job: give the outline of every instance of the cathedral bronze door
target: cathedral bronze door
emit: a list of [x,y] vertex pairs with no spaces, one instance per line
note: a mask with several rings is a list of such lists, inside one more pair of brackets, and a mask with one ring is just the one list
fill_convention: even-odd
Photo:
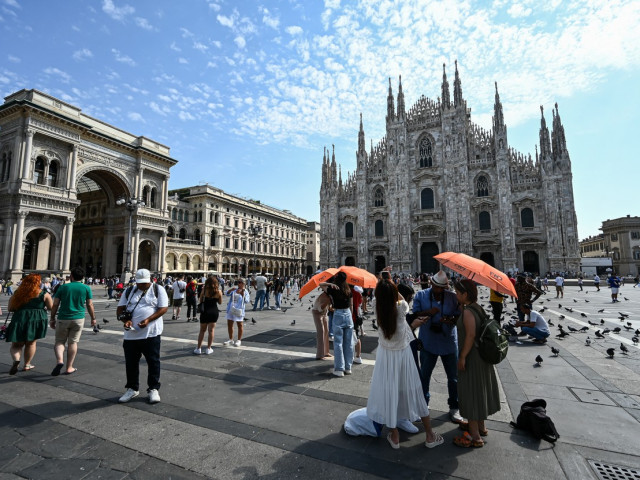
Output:
[[539,261],[538,254],[534,251],[524,251],[523,254],[523,271],[532,274],[539,273]]
[[495,267],[495,262],[493,253],[489,252],[484,252],[480,255],[480,259],[491,266]]
[[436,273],[439,269],[438,262],[433,257],[438,254],[439,254],[439,250],[437,244],[432,242],[426,242],[421,244],[420,251],[420,259],[421,273]]
[[353,256],[349,256],[345,258],[345,263],[344,261],[345,266],[355,266],[355,259]]
[[386,260],[384,256],[380,255],[381,256],[376,256],[374,262],[374,269],[376,273],[376,274],[383,270],[386,266]]

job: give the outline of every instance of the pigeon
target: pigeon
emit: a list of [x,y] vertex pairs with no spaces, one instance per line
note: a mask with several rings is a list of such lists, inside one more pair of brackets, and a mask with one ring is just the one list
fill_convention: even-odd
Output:
[[376,325],[375,321],[372,321],[372,326],[374,330],[378,330],[378,326]]
[[628,327],[632,327],[632,323],[630,322],[626,322],[626,324]]
[[109,303],[107,303],[104,308],[107,309],[111,306]]
[[591,344],[591,341],[590,337],[586,337],[588,338],[585,341],[585,345],[588,346]]
[[555,357],[559,356],[560,350],[554,347],[551,347],[551,350]]
[[595,336],[598,338],[605,338],[603,334],[602,334],[600,330],[598,330],[595,332]]
[[549,324],[547,325],[554,326],[554,324],[553,323],[550,319],[547,323]]
[[633,337],[631,338],[633,339],[631,339],[634,344],[634,345],[638,345],[639,341],[639,337],[635,336]]
[[605,323],[604,319],[600,319],[600,324],[604,325]]
[[558,304],[558,308],[562,308],[562,305],[560,304]]
[[286,313],[288,309],[289,308],[283,308],[281,309],[282,313]]
[[604,308],[599,310],[598,309],[598,313],[603,313],[605,309]]
[[575,333],[579,332],[577,331],[579,330],[571,326],[568,326],[569,331]]
[[581,313],[581,317],[582,317],[586,318],[587,316],[587,314],[585,313]]
[[543,358],[539,355],[537,355],[535,359],[537,366],[541,366],[542,362],[543,362]]
[[631,326],[625,325],[624,328],[628,331],[633,329],[633,327]]
[[310,307],[309,305],[308,310],[311,310],[311,306]]
[[573,299],[574,303],[577,303],[577,300],[575,299]]
[[615,350],[614,348],[608,348],[606,351],[606,352],[610,359],[614,358]]
[[581,332],[585,332],[589,330],[589,327],[585,326],[579,329]]
[[618,312],[619,315],[626,318],[629,317],[629,314],[621,313],[623,312]]
[[590,303],[589,300],[585,299],[585,303]]
[[562,320],[566,318],[564,315],[559,315],[559,319]]
[[620,350],[621,350],[623,354],[628,354],[628,349],[622,342],[620,345]]
[[539,313],[543,313],[546,309],[547,308],[543,307],[539,310]]
[[604,334],[608,334],[612,331],[608,328],[606,328],[602,330],[602,333]]
[[103,323],[107,324],[108,322],[109,324],[109,320],[105,319],[105,318],[102,319]]
[[252,324],[257,324],[257,322],[252,316],[251,321]]
[[613,332],[616,333],[620,333],[621,329],[620,327],[617,327],[613,329]]
[[572,313],[573,311],[573,309],[568,307],[565,307],[565,310]]
[[291,325],[295,325],[296,324],[296,320],[294,319],[291,323]]
[[599,325],[598,324],[594,322],[588,321],[588,323],[593,326]]
[[623,297],[625,301],[628,301],[629,299],[627,297]]
[[93,331],[95,335],[96,334],[99,333],[99,329],[98,325],[94,325],[93,327]]
[[563,330],[555,337],[557,338],[561,338],[561,339],[567,336],[569,336],[569,332],[568,334],[567,332]]
[[640,329],[636,329],[634,333],[636,336],[640,336]]

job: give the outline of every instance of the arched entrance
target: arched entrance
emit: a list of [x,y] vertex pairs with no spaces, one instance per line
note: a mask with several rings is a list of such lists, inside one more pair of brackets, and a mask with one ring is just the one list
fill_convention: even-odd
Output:
[[355,266],[356,264],[355,259],[353,256],[349,256],[345,258],[345,265],[348,266]]
[[383,270],[386,266],[386,260],[385,256],[381,255],[375,257],[374,264],[374,269],[376,273],[377,273]]
[[138,256],[138,263],[137,268],[145,268],[149,270],[155,270],[152,267],[152,260],[154,252],[154,246],[152,242],[147,239],[140,244]]
[[420,265],[422,273],[436,273],[439,269],[438,262],[433,257],[439,253],[439,249],[436,243],[432,242],[423,242],[420,248]]
[[56,248],[56,239],[49,231],[42,229],[35,229],[28,233],[24,241],[24,250],[22,270],[26,273],[32,271],[42,272],[54,269],[55,254]]
[[532,273],[532,274],[540,272],[539,265],[539,258],[537,252],[533,251],[523,251],[523,271],[528,273]]
[[484,252],[480,255],[480,259],[486,263],[494,267],[495,267],[495,261],[493,253],[489,252]]

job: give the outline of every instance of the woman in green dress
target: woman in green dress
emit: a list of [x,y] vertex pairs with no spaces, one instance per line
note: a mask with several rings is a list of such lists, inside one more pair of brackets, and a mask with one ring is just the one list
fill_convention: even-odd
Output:
[[488,434],[484,421],[491,415],[500,410],[499,389],[495,372],[493,365],[484,361],[481,357],[475,344],[476,336],[481,324],[481,318],[478,313],[482,307],[477,304],[478,293],[475,283],[467,278],[454,284],[457,300],[464,309],[457,322],[459,359],[458,364],[458,390],[460,409],[460,413],[463,417],[468,419],[468,423],[460,426],[468,431],[461,436],[454,438],[454,444],[463,447],[481,447],[485,444],[481,438]]
[[23,372],[35,368],[31,363],[36,351],[36,340],[46,336],[48,315],[46,309],[51,310],[53,303],[51,295],[41,288],[41,277],[37,274],[30,274],[22,280],[20,285],[9,301],[9,311],[14,312],[6,333],[6,341],[11,343],[10,353],[13,361],[9,374],[13,375],[17,373],[23,349],[24,349],[24,361]]

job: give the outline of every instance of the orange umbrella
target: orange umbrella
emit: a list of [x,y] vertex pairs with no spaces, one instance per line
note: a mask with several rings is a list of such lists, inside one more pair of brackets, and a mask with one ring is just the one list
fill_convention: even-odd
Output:
[[313,276],[300,290],[299,294],[299,298],[301,298],[317,288],[318,288],[319,284],[333,277],[339,270],[335,268],[330,268]]
[[373,274],[363,269],[358,268],[354,266],[341,266],[338,270],[344,272],[347,276],[347,283],[359,286],[363,288],[375,288],[379,279]]
[[517,297],[514,287],[506,274],[500,271],[481,260],[469,256],[465,254],[452,252],[444,252],[433,257],[443,265],[473,281],[490,288],[496,291],[513,297]]

